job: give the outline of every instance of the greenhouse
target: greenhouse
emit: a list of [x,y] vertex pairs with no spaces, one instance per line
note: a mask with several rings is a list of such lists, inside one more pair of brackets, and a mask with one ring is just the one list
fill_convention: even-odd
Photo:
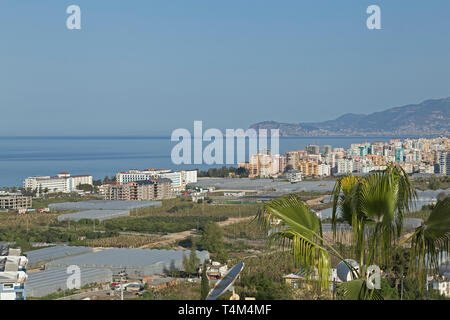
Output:
[[82,219],[99,220],[100,222],[105,220],[117,218],[122,217],[130,216],[130,212],[126,210],[87,210],[69,214],[64,214],[57,217],[58,221],[79,221]]
[[29,261],[28,266],[29,269],[39,268],[41,265],[54,260],[67,257],[88,253],[93,251],[93,249],[88,247],[76,246],[51,246],[53,247],[42,248],[44,249],[33,250],[25,253]]
[[58,203],[49,204],[49,208],[52,210],[110,210],[131,210],[148,207],[156,206],[160,206],[163,204],[159,201],[135,201],[113,200],[91,200],[87,201]]
[[[65,268],[71,265],[76,265],[82,268],[110,269],[114,274],[118,274],[123,271],[127,273],[129,277],[138,279],[147,276],[158,274],[163,274],[168,271],[173,270],[183,270],[183,254],[187,257],[191,254],[189,250],[167,250],[145,249],[123,248],[113,248],[105,250],[57,260],[50,262],[45,265],[46,270]],[[195,251],[201,263],[210,259],[209,251]]]
[[[68,277],[72,274],[67,272],[67,268],[61,268],[59,269],[55,269],[29,273],[27,281],[25,286],[27,295],[29,297],[43,297],[61,291],[68,290],[67,283]],[[111,270],[105,269],[80,269],[80,286],[82,287],[93,284],[100,284],[112,282],[112,274]]]

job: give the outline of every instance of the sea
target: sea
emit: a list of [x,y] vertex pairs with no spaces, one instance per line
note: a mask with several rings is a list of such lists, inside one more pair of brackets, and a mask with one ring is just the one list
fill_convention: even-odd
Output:
[[[18,187],[23,185],[23,181],[26,177],[43,175],[54,176],[59,172],[66,171],[73,175],[92,174],[95,179],[102,179],[106,176],[114,176],[117,172],[132,169],[145,169],[149,168],[178,170],[183,169],[193,169],[206,170],[213,167],[220,167],[224,164],[213,165],[201,164],[183,164],[177,165],[172,162],[171,155],[172,149],[179,143],[171,141],[170,137],[139,136],[133,137],[88,137],[0,137],[0,187]],[[381,141],[389,141],[392,137],[280,137],[279,146],[280,153],[293,150],[305,149],[308,144],[315,144],[321,147],[325,145],[347,148],[353,143],[357,143]],[[203,142],[203,148],[210,143]],[[246,156],[248,159],[248,147]]]

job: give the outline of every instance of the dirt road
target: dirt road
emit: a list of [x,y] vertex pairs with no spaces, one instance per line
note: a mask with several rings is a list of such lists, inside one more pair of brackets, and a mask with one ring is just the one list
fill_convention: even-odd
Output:
[[322,196],[317,198],[311,199],[306,201],[306,204],[310,206],[313,205],[317,205],[321,201],[327,197],[329,196],[327,195]]
[[[194,235],[196,231],[195,229],[185,231],[176,233],[161,237],[161,239],[156,242],[146,245],[139,247],[143,249],[149,248],[165,246],[169,245],[180,240],[186,239],[188,237]],[[236,223],[245,221],[249,221],[254,218],[251,216],[249,217],[245,217],[239,218],[231,217],[224,221],[218,222],[217,224],[222,227],[230,225]]]
[[[194,235],[196,231],[195,229],[185,231],[171,234],[166,236],[162,236],[159,240],[150,244],[139,247],[141,248],[149,248],[166,246],[178,241],[185,239],[190,236]],[[224,221],[218,222],[218,225],[222,227],[230,225],[236,223],[245,221],[249,221],[255,217],[251,216],[249,217],[240,217],[242,218],[231,217]],[[313,205],[318,203],[322,200],[328,195],[325,195],[320,197],[306,201],[307,205]]]

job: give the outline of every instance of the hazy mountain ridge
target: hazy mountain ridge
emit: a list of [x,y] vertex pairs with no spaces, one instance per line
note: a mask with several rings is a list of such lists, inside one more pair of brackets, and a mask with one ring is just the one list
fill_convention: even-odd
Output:
[[351,136],[355,135],[360,136],[413,136],[450,135],[450,98],[427,100],[419,104],[414,104],[391,108],[384,111],[372,113],[368,115],[351,113],[343,115],[334,120],[314,123],[281,123],[273,121],[266,121],[254,124],[249,128],[258,129],[280,129],[280,136]]

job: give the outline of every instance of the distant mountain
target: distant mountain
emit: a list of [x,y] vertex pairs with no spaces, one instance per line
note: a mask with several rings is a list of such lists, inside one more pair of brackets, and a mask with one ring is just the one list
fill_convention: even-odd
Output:
[[315,123],[300,123],[294,124],[271,121],[260,122],[251,126],[250,128],[257,129],[280,129],[280,136],[419,136],[450,135],[450,97],[443,99],[428,100],[419,104],[396,107],[380,112],[376,112],[368,115],[360,114],[345,114],[334,120]]

